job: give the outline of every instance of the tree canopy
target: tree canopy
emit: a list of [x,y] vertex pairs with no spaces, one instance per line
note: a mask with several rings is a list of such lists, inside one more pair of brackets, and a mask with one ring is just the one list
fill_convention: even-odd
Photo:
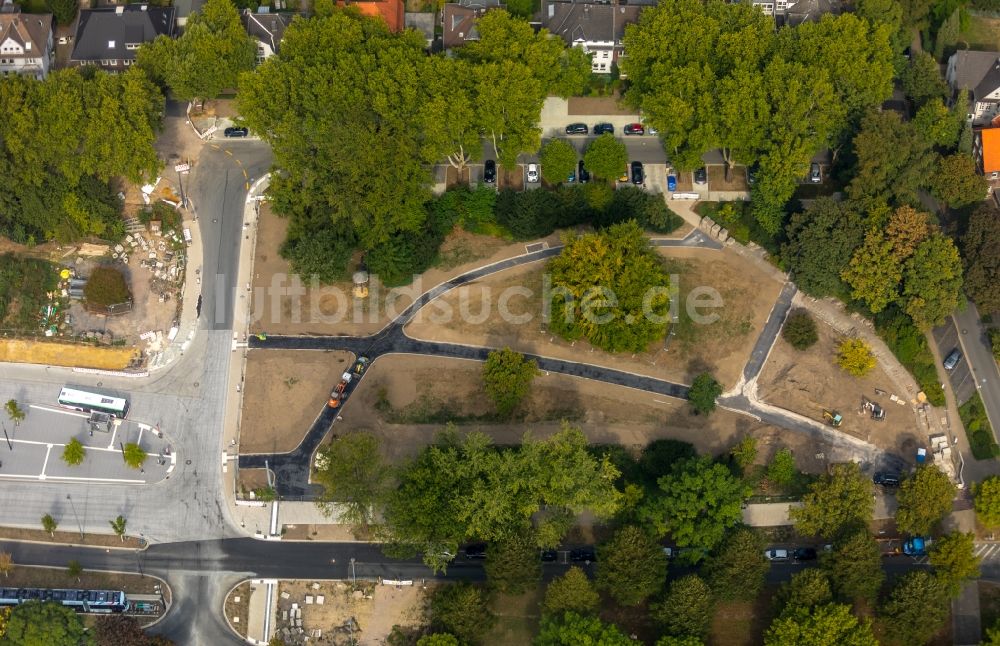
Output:
[[770,565],[764,554],[764,541],[757,531],[749,527],[738,527],[729,533],[717,550],[708,560],[705,567],[705,575],[716,597],[725,600],[751,600],[755,598],[764,585],[765,577]]
[[619,604],[625,606],[637,606],[648,598],[657,594],[663,588],[666,579],[667,561],[662,549],[651,537],[638,527],[629,525],[618,530],[610,541],[600,548],[597,566],[596,584],[598,588],[605,590]]
[[813,346],[818,340],[818,333],[816,323],[806,309],[797,309],[788,315],[782,328],[782,337],[797,350],[805,350]]
[[507,594],[520,594],[535,587],[541,579],[542,571],[537,538],[531,530],[525,530],[512,535],[501,541],[490,543],[486,551],[486,561],[484,567],[490,587]]
[[801,608],[811,608],[829,603],[834,599],[829,579],[822,569],[808,568],[795,573],[787,583],[783,584],[777,596],[777,600],[781,614],[788,612],[793,612]]
[[878,543],[865,527],[861,527],[835,540],[832,551],[823,554],[821,565],[838,596],[846,600],[852,601],[862,599],[875,600],[884,577],[881,565],[882,555]]
[[1000,526],[1000,476],[991,476],[973,485],[974,504],[978,520],[985,526],[991,528]]
[[790,514],[800,534],[830,537],[838,536],[843,530],[866,524],[870,521],[874,510],[872,482],[862,474],[858,465],[854,463],[832,465],[830,474],[824,474],[819,480],[812,484],[809,492],[803,497],[803,506],[791,509]]
[[600,597],[587,575],[578,567],[571,567],[565,574],[552,580],[547,586],[543,603],[543,611],[549,614],[560,615],[566,611],[570,611],[585,615],[592,613],[597,607],[600,601]]
[[957,493],[956,487],[944,472],[934,465],[925,464],[918,467],[915,474],[903,480],[897,493],[898,509],[896,516],[897,526],[901,532],[918,535],[927,535],[951,510],[953,501]]
[[535,360],[526,360],[523,355],[509,348],[490,351],[482,371],[484,384],[487,394],[494,403],[500,416],[505,417],[510,416],[519,404],[529,392],[533,380],[539,373]]
[[668,592],[662,603],[652,606],[651,613],[656,621],[665,627],[669,634],[675,636],[687,636],[703,638],[707,635],[714,611],[714,600],[712,590],[706,582],[696,574],[689,574],[671,582]]
[[830,644],[841,646],[877,646],[878,642],[873,635],[869,619],[860,620],[852,614],[848,605],[828,603],[810,608],[799,607],[790,612],[781,615],[773,621],[765,636],[765,646],[826,646]]
[[364,529],[372,522],[378,506],[384,501],[388,489],[390,472],[380,450],[380,440],[369,432],[356,432],[337,437],[318,453],[314,467],[313,480],[324,488],[318,504],[329,515],[336,506],[340,522]]
[[865,239],[865,223],[861,214],[853,205],[823,197],[813,202],[806,210],[793,215],[786,232],[789,241],[782,247],[782,257],[788,263],[798,288],[815,297],[837,296],[846,294],[846,287],[840,276],[848,265],[855,251]]
[[953,532],[940,538],[932,544],[929,560],[934,569],[936,577],[943,587],[951,592],[953,596],[958,594],[963,583],[968,580],[979,578],[980,574],[979,566],[980,558],[975,554],[974,537],[973,533]]
[[616,180],[626,169],[628,165],[628,154],[625,144],[611,133],[604,133],[593,140],[588,146],[583,158],[586,167],[595,177],[610,181]]
[[86,645],[90,642],[81,618],[70,608],[51,602],[28,601],[14,607],[7,621],[6,632],[1,643],[12,646],[50,646],[56,644],[68,646]]
[[887,636],[902,644],[925,644],[941,627],[949,617],[950,607],[946,591],[935,577],[926,571],[918,570],[903,575],[893,589],[889,598],[883,606],[882,610]]
[[589,644],[596,646],[633,646],[634,642],[618,628],[612,624],[606,624],[596,617],[588,616],[582,616],[573,612],[565,612],[560,616],[546,615],[542,620],[540,631],[533,642],[534,646],[578,646]]
[[1000,311],[1000,210],[988,204],[983,204],[975,210],[970,218],[966,232],[961,241],[965,270],[965,289],[982,314]]
[[542,146],[539,156],[542,176],[548,184],[557,184],[566,182],[569,177],[575,174],[577,163],[577,153],[572,144],[565,140],[557,138],[552,138]]
[[723,392],[722,386],[710,373],[702,373],[693,380],[688,393],[689,402],[693,411],[697,414],[708,414],[715,410],[716,406],[716,400]]
[[488,594],[481,588],[466,582],[445,584],[436,590],[430,600],[429,609],[432,628],[455,635],[463,643],[478,643],[480,638],[488,632],[495,621],[495,617],[490,611],[488,605]]

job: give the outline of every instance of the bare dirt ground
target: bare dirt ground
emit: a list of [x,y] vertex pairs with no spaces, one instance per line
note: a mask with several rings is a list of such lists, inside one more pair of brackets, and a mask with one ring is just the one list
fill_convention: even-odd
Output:
[[121,548],[139,549],[142,545],[138,537],[126,536],[124,542],[116,535],[110,534],[103,534],[85,533],[82,538],[78,531],[55,531],[52,535],[41,529],[16,528],[0,527],[0,539],[82,545]]
[[240,453],[263,453],[292,451],[298,445],[326,402],[341,373],[350,367],[354,357],[351,353],[314,351],[267,351],[248,352],[239,444]]
[[711,165],[706,168],[707,172],[709,185],[713,191],[745,191],[749,189],[746,178],[746,168],[743,166],[735,166],[730,174],[729,181],[726,181],[725,172],[725,165]]
[[[356,591],[346,582],[279,581],[278,613],[273,623],[279,637],[284,637],[289,644],[298,642],[289,641],[282,631],[290,629],[291,607],[294,602],[301,611],[302,626],[305,636],[316,630],[323,631],[320,639],[312,639],[310,643],[348,644],[351,635],[364,645],[384,644],[395,625],[405,628],[415,628],[424,624],[424,608],[429,590],[417,585],[396,587],[359,581]],[[317,603],[321,595],[324,599],[322,604]],[[307,604],[307,595],[313,599]]]
[[[727,387],[735,384],[780,290],[780,285],[736,254],[698,249],[661,249],[669,271],[679,277],[680,292],[679,321],[667,342],[657,342],[647,352],[636,355],[613,354],[596,349],[585,341],[568,342],[546,331],[541,320],[544,263],[535,263],[501,272],[452,291],[423,309],[407,328],[407,333],[415,338],[494,347],[508,346],[518,351],[582,362],[687,383],[701,372],[710,371]],[[695,324],[687,314],[688,295],[696,288],[712,288],[722,297],[723,307],[714,310],[700,309],[702,313],[718,313],[718,320],[706,325]],[[528,288],[532,295],[511,297],[508,309],[512,315],[531,314],[531,321],[503,320],[499,312],[504,290],[519,286]]]
[[[249,602],[251,590],[251,585],[249,581],[244,581],[231,591],[227,596],[224,603],[225,609],[225,615],[229,620],[232,627],[243,637],[247,636],[249,616]],[[235,617],[239,619],[234,621]]]
[[670,438],[690,442],[701,452],[722,453],[747,433],[779,432],[744,416],[719,410],[708,418],[690,415],[687,403],[639,391],[556,374],[538,376],[517,420],[503,423],[495,422],[493,406],[486,398],[481,383],[481,363],[471,361],[390,354],[375,361],[343,410],[343,420],[334,427],[335,434],[366,430],[380,437],[386,458],[394,462],[415,455],[423,447],[432,442],[448,421],[456,421],[458,433],[484,432],[500,445],[518,445],[529,429],[534,437],[548,437],[559,430],[564,419],[582,430],[593,444],[619,444],[637,452],[653,439]]
[[[352,284],[348,281],[312,289],[309,279],[293,278],[287,261],[280,256],[279,249],[285,238],[288,221],[275,215],[266,202],[261,205],[255,256],[252,303],[254,320],[251,326],[252,333],[348,335],[361,335],[375,333],[413,301],[415,297],[447,279],[476,267],[525,253],[525,244],[510,244],[496,238],[457,231],[448,237],[441,248],[441,263],[423,274],[410,286],[390,291],[380,286],[373,277],[368,299],[356,300],[351,294]],[[302,285],[302,291],[289,290],[288,286],[297,282]],[[558,235],[554,234],[545,240],[558,245]]]
[[[843,416],[843,423],[839,430],[901,455],[913,455],[917,446],[916,421],[912,409],[907,405],[901,406],[889,400],[893,390],[892,382],[879,365],[863,378],[850,376],[836,365],[836,349],[843,337],[827,324],[817,321],[819,341],[806,351],[797,351],[779,336],[758,380],[760,397],[770,403],[822,422],[824,409],[835,410]],[[879,404],[887,411],[884,421],[873,421],[869,414],[860,412],[862,395]],[[875,388],[885,391],[885,395],[876,394]]]
[[470,182],[471,173],[471,169],[467,167],[463,169],[461,176],[455,167],[449,165],[446,170],[446,186],[450,189],[460,184],[468,186]]

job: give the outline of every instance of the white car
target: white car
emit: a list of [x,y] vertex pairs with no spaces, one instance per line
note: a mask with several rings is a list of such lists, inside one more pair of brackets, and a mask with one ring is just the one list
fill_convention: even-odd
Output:
[[787,561],[789,558],[789,553],[787,549],[769,549],[765,551],[765,555],[768,560],[773,561]]
[[527,181],[530,183],[537,183],[539,180],[539,172],[537,164],[529,164],[527,168]]

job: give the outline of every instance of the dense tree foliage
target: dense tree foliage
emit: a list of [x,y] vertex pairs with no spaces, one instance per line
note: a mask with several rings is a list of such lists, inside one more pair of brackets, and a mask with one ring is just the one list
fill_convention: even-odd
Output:
[[881,566],[882,557],[879,545],[866,528],[862,527],[840,537],[834,542],[832,551],[823,554],[821,564],[828,576],[834,590],[839,597],[851,601],[858,599],[874,600],[884,579],[884,575]]
[[489,585],[499,592],[510,594],[520,594],[537,586],[542,574],[537,538],[531,530],[523,530],[504,539],[487,545],[485,569]]
[[449,633],[435,633],[423,636],[416,642],[416,646],[461,646],[461,642],[453,635]]
[[881,614],[884,620],[887,636],[901,644],[925,644],[942,626],[948,618],[950,611],[947,592],[934,575],[922,570],[908,573],[902,576],[894,587],[888,600],[883,606]]
[[628,165],[628,154],[625,144],[611,133],[604,133],[592,141],[588,146],[584,155],[584,162],[586,167],[595,177],[609,181],[614,181],[625,171]]
[[90,235],[114,240],[124,235],[124,224],[120,218],[121,203],[108,183],[121,176],[136,182],[154,177],[161,165],[153,146],[164,105],[161,94],[139,69],[113,75],[98,71],[85,78],[78,68],[51,72],[43,82],[15,75],[0,79],[0,110],[9,117],[0,122],[0,233],[20,243],[31,244],[48,240],[70,241]]
[[665,628],[670,635],[681,637],[688,636],[702,638],[707,635],[714,611],[714,601],[712,590],[706,582],[696,574],[690,574],[675,580],[670,584],[668,592],[662,603],[654,605],[651,609],[653,618]]
[[633,646],[634,642],[618,628],[612,624],[606,624],[596,617],[588,616],[583,616],[573,612],[566,612],[559,616],[550,615],[543,617],[540,631],[533,642],[534,646],[580,646],[588,644],[596,646]]
[[67,646],[82,646],[90,643],[89,636],[86,632],[81,618],[70,608],[51,602],[28,601],[13,608],[7,623],[6,632],[1,642],[6,646],[50,646],[56,644]]
[[175,98],[183,100],[216,98],[225,90],[236,88],[241,74],[253,69],[257,53],[257,45],[244,28],[237,8],[231,0],[207,0],[200,10],[190,16],[181,35],[177,39],[164,35],[140,48],[137,59],[139,65],[166,83]]
[[717,597],[726,600],[740,599],[745,600],[753,600],[763,587],[769,564],[764,554],[765,545],[762,536],[751,527],[739,527],[731,532],[719,547],[716,553],[710,556],[705,567],[705,574],[709,584]]
[[789,268],[798,287],[808,294],[817,297],[846,295],[847,289],[841,278],[841,273],[848,265],[855,251],[862,243],[865,237],[865,227],[864,218],[851,204],[835,201],[829,198],[821,198],[812,203],[805,211],[793,215],[787,230],[788,242],[782,247],[782,256]]
[[545,613],[556,615],[560,615],[564,612],[570,611],[585,615],[589,614],[596,609],[600,601],[600,597],[587,575],[578,567],[571,567],[565,574],[552,580],[547,586],[542,606]]
[[76,17],[80,4],[75,0],[46,0],[46,6],[53,14],[56,20],[59,25],[68,25],[72,24]]
[[125,303],[131,301],[131,294],[124,274],[117,268],[110,266],[99,266],[92,271],[83,290],[87,305],[94,308],[104,308]]
[[951,92],[941,75],[938,63],[930,53],[923,51],[918,51],[913,53],[908,64],[900,77],[902,87],[907,96],[919,107],[924,105],[928,100],[950,98]]
[[765,646],[827,646],[833,644],[840,646],[877,646],[878,642],[873,635],[869,619],[860,620],[851,613],[849,605],[831,603],[808,608],[801,607],[783,614],[773,621],[765,636]]
[[601,232],[569,238],[560,254],[548,264],[553,286],[549,315],[549,329],[569,340],[584,338],[597,347],[612,352],[644,352],[652,342],[665,335],[669,319],[669,277],[662,264],[662,257],[652,250],[640,227],[634,222],[612,226]]
[[877,363],[876,359],[869,344],[862,339],[850,338],[841,342],[837,351],[837,365],[850,375],[860,377],[867,374],[876,367]]
[[845,530],[860,525],[865,525],[870,521],[874,510],[872,482],[862,474],[858,465],[854,463],[834,464],[829,473],[824,475],[811,486],[810,492],[803,497],[803,507],[791,509],[790,514],[796,528],[801,534],[828,537],[835,537]]
[[495,617],[490,611],[488,605],[488,594],[481,588],[466,582],[444,584],[434,592],[429,604],[431,628],[450,633],[459,638],[462,642],[476,644],[490,629],[495,621]]
[[577,164],[577,152],[571,143],[562,139],[555,138],[548,141],[541,149],[539,155],[542,176],[548,184],[557,184],[565,182],[570,176],[575,175]]
[[782,585],[777,597],[777,602],[782,614],[802,608],[810,609],[816,606],[829,603],[834,599],[829,579],[822,569],[808,568],[793,574],[790,581]]
[[610,541],[599,549],[596,580],[598,588],[605,590],[618,604],[625,606],[634,606],[659,593],[665,584],[667,565],[667,560],[660,546],[640,528],[633,526],[625,526],[618,530]]
[[897,493],[898,509],[896,516],[897,527],[904,533],[922,535],[929,533],[952,509],[952,503],[958,491],[947,475],[936,466],[926,464],[918,467],[915,474],[903,480]]
[[854,155],[857,161],[854,176],[847,188],[848,196],[863,206],[869,212],[891,203],[906,204],[918,204],[917,190],[934,171],[936,159],[930,143],[919,134],[912,122],[903,121],[899,113],[894,111],[871,111],[862,120],[860,132],[854,136],[852,144]]
[[975,210],[970,218],[966,232],[962,240],[962,252],[965,269],[965,289],[982,314],[1000,311],[1000,211],[988,204],[983,204]]
[[688,393],[688,397],[689,403],[693,411],[697,414],[708,414],[714,411],[716,407],[716,400],[723,392],[722,386],[710,373],[702,373],[693,380]]
[[782,329],[782,337],[797,350],[806,350],[815,344],[818,340],[818,333],[816,323],[808,312],[803,309],[797,309],[788,315]]
[[988,528],[1000,527],[1000,476],[991,476],[973,485],[974,505],[979,522]]
[[522,400],[529,393],[532,381],[539,372],[535,360],[526,360],[523,355],[509,348],[504,348],[490,352],[483,366],[483,381],[486,392],[496,407],[498,414],[503,417],[511,415]]
[[934,569],[935,574],[941,585],[953,595],[957,595],[963,583],[968,580],[979,578],[980,574],[979,566],[980,558],[975,554],[974,537],[973,533],[953,532],[938,539],[931,547],[929,560]]
[[382,455],[379,439],[370,433],[362,431],[343,435],[334,439],[317,453],[312,480],[323,487],[323,492],[318,503],[325,513],[330,514],[336,509],[339,523],[348,524],[358,528],[366,528],[371,524],[378,507],[384,499],[387,492],[389,473],[388,467]]
[[707,458],[694,458],[676,462],[670,473],[657,480],[661,493],[645,498],[639,512],[644,521],[659,535],[670,535],[678,546],[697,548],[689,553],[694,561],[701,557],[699,550],[710,550],[723,541],[726,530],[738,523],[742,517],[742,503],[751,493],[746,484],[734,477],[728,468]]

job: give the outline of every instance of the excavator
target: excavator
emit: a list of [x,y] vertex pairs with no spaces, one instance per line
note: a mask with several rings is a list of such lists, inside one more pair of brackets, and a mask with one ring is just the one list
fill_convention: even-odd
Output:
[[841,424],[843,419],[841,414],[838,412],[825,409],[823,411],[823,416],[827,423],[833,427],[839,427]]

